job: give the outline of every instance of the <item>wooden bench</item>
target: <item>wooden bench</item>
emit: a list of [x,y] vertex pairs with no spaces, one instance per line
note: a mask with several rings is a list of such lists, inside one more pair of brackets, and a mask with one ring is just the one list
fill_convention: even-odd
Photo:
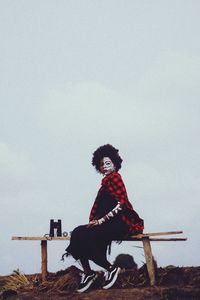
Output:
[[[171,231],[167,232],[145,233],[131,236],[123,241],[142,241],[143,245],[148,274],[149,275],[150,285],[153,286],[156,284],[155,272],[155,268],[153,258],[151,247],[151,242],[154,241],[185,241],[188,239],[186,238],[173,238],[171,237],[163,238],[159,236],[169,236],[174,235],[181,234],[184,232],[180,231]],[[44,237],[36,236],[14,236],[13,235],[12,240],[18,240],[41,241],[41,270],[42,280],[45,281],[47,277],[48,273],[47,262],[48,262],[47,257],[47,242],[50,241],[63,241],[70,240],[70,236],[64,237],[56,237],[42,236]]]

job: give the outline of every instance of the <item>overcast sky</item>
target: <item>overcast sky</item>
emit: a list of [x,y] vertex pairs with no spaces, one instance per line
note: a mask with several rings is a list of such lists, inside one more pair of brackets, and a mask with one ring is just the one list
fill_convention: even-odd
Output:
[[[0,56],[0,199],[1,203],[0,218],[0,275],[7,274],[18,268],[25,273],[40,273],[40,242],[10,241],[13,235],[43,235],[49,232],[49,219],[62,219],[63,230],[68,232],[78,225],[87,223],[89,213],[102,179],[101,175],[97,174],[91,164],[92,153],[101,145],[109,143],[118,148],[123,159],[123,165],[120,171],[128,191],[129,198],[137,212],[145,221],[145,232],[183,230],[188,242],[155,242],[152,246],[154,255],[158,265],[194,266],[199,265],[200,195],[200,117],[200,90],[199,86],[200,72],[200,2],[196,0],[122,0],[17,0],[0,0],[0,35],[1,39]],[[68,242],[49,242],[49,271],[58,271],[71,265],[75,260],[59,261]],[[144,262],[143,252],[141,248],[136,248],[134,243],[123,243],[112,248],[111,262],[120,253],[132,254],[139,266]]]

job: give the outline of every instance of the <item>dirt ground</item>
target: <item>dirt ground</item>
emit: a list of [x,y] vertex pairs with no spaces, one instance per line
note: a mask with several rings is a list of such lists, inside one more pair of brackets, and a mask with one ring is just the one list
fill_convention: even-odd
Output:
[[150,288],[148,276],[146,269],[146,265],[145,265],[139,269],[122,270],[113,288],[106,290],[102,290],[103,276],[103,272],[98,273],[98,278],[87,292],[79,294],[76,291],[80,278],[80,270],[73,266],[63,271],[55,273],[50,273],[46,281],[42,283],[40,274],[26,275],[16,273],[9,276],[0,276],[0,300],[6,299],[15,300],[26,300],[30,299],[41,300],[64,300],[68,299],[77,300],[90,300],[107,299],[124,300],[128,299],[141,300],[200,300],[200,267],[179,267],[171,266],[163,268],[157,268],[156,277],[156,286]]

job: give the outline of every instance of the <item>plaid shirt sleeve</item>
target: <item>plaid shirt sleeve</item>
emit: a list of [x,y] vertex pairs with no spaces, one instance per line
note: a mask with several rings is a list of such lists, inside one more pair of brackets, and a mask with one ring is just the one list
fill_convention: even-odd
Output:
[[90,216],[90,221],[94,219],[95,212],[98,206],[98,201],[101,194],[101,191],[106,188],[114,199],[116,199],[116,202],[121,205],[119,206],[124,210],[130,212],[132,211],[135,215],[134,217],[128,214],[128,216],[126,213],[121,216],[122,220],[128,225],[130,234],[131,233],[142,233],[144,227],[143,220],[139,218],[137,214],[134,210],[131,203],[129,201],[127,194],[126,189],[120,174],[117,172],[113,172],[113,173],[105,177],[102,181],[102,185],[99,191],[96,199],[91,211]]
[[131,203],[129,202],[125,186],[124,185],[123,181],[120,174],[114,171],[108,179],[107,184],[107,188],[111,194],[120,204],[122,208],[123,209],[127,210],[132,211],[134,212],[135,216],[134,218],[125,214],[122,215],[122,220],[128,225],[129,229],[129,233],[133,233],[137,234],[138,233],[142,233],[144,228],[144,223],[143,221],[137,214],[134,210]]
[[107,187],[108,190],[113,197],[119,202],[122,207],[130,209],[134,209],[133,208],[130,202],[129,202],[125,186],[122,179],[120,174],[116,172],[113,172],[109,177],[106,183]]
[[92,221],[94,218],[96,210],[98,206],[98,200],[100,196],[102,190],[102,186],[98,192],[97,196],[92,207],[89,217],[89,221]]

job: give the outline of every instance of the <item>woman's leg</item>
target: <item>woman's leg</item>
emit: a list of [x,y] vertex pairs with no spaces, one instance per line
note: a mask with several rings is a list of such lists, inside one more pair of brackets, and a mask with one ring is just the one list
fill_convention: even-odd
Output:
[[111,266],[112,266],[106,258],[99,255],[96,255],[95,259],[92,260],[98,265],[107,270],[109,270]]
[[98,265],[107,270],[109,270],[112,265],[110,263],[107,259],[107,254],[106,256],[107,248],[107,244],[103,245],[101,246],[103,247],[97,247],[92,260]]
[[116,229],[120,230],[110,222],[110,224],[96,226],[94,227],[88,227],[85,225],[80,226],[74,229],[72,233],[71,238],[70,244],[66,250],[69,253],[76,259],[79,259],[83,267],[86,272],[90,272],[91,270],[88,259],[94,261],[98,265],[107,270],[109,270],[112,265],[108,262],[106,252],[107,252],[107,248],[111,241],[113,236],[113,231],[116,235]]
[[106,253],[109,242],[106,242],[104,237],[101,237],[105,234],[102,227],[97,227],[89,228],[84,225],[82,226],[76,227],[72,233],[70,245],[66,250],[70,252],[74,257],[75,259],[79,259],[83,268],[85,274],[92,272],[90,267],[89,260],[91,260],[103,268],[107,270],[109,269],[111,265],[108,261],[106,257]]
[[89,274],[93,273],[93,272],[90,266],[89,261],[89,260],[85,258],[81,258],[80,261],[83,268],[83,270],[85,274]]

